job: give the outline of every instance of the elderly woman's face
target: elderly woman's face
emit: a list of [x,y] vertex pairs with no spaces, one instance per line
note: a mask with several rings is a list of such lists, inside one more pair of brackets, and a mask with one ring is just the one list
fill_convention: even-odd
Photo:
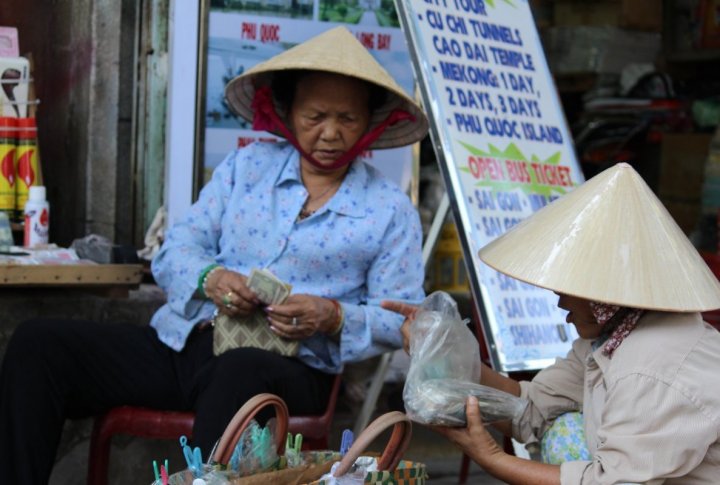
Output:
[[295,96],[289,112],[290,127],[303,150],[314,157],[318,162],[330,164],[351,148],[366,131],[369,125],[370,115],[368,105],[369,90],[362,81],[345,76],[327,73],[313,73],[300,79],[296,86]]
[[600,335],[602,328],[597,322],[590,307],[590,301],[578,297],[557,293],[559,297],[558,306],[563,309],[569,312],[566,318],[566,322],[574,324],[580,337],[586,339],[592,339],[596,338]]

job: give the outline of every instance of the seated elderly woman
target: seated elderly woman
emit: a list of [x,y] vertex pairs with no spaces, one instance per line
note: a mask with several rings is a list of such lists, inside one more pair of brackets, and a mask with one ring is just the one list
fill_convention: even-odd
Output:
[[[483,365],[481,383],[528,399],[524,413],[512,423],[501,423],[497,428],[523,442],[541,441],[551,463],[538,463],[506,454],[484,428],[477,400],[467,399],[467,428],[437,428],[490,474],[511,484],[705,484],[720,482],[720,333],[703,321],[700,312],[720,307],[720,285],[676,223],[637,173],[627,164],[617,164],[541,210],[479,251],[481,259],[499,272],[559,294],[558,306],[568,311],[567,322],[576,326],[579,336],[566,357],[538,373],[531,382],[514,382]],[[409,316],[403,327],[406,339],[415,309],[409,305],[383,301],[383,306]],[[568,432],[569,412],[583,411],[579,433]],[[556,432],[556,426],[565,426],[565,432]]]
[[[206,457],[236,411],[252,396],[267,391],[283,397],[292,414],[318,414],[325,409],[334,376],[342,371],[344,363],[364,359],[401,345],[401,317],[380,307],[381,298],[395,298],[416,301],[423,299],[422,233],[417,212],[406,195],[371,166],[356,158],[365,150],[408,145],[425,137],[428,124],[424,114],[346,28],[336,28],[264,62],[230,82],[225,92],[230,106],[259,129],[273,131],[287,140],[279,143],[256,143],[228,154],[185,217],[172,228],[153,264],[153,274],[169,299],[154,315],[150,326],[42,320],[19,325],[8,347],[0,378],[0,461],[3,483],[40,484],[48,481],[65,418],[90,416],[123,404],[175,410],[195,410],[194,440]],[[217,311],[225,324],[243,325],[260,318],[267,336],[297,343],[294,354],[283,355],[261,348],[218,346],[218,330],[207,324]],[[269,302],[247,286],[252,269],[264,269],[292,288],[286,299]]]

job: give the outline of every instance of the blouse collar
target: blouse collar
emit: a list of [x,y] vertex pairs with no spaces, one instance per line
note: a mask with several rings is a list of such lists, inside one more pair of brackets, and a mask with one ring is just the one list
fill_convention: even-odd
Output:
[[[366,193],[368,186],[369,175],[367,165],[357,158],[351,165],[339,189],[326,206],[326,209],[352,217],[362,217],[366,216],[367,202]],[[286,159],[275,183],[276,188],[287,183],[301,184],[300,167],[300,154],[294,147]]]

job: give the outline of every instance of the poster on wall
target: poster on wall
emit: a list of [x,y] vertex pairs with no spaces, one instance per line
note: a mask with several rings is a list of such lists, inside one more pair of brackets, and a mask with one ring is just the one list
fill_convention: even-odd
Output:
[[573,150],[572,143],[527,0],[397,0],[398,14],[407,37],[414,68],[419,81],[425,106],[431,118],[431,136],[451,202],[463,249],[473,292],[494,368],[504,371],[532,370],[543,368],[566,354],[577,335],[573,327],[565,323],[565,312],[557,308],[557,295],[507,277],[484,265],[477,256],[478,250],[526,217],[584,181]]
[[[257,64],[302,42],[338,25],[345,25],[410,95],[414,92],[414,80],[406,40],[401,30],[392,0],[212,0],[210,4],[207,32],[205,109],[204,118],[204,158],[202,162],[204,182],[208,180],[213,170],[232,149],[259,140],[278,141],[277,137],[269,133],[253,131],[249,123],[233,114],[224,98],[224,88],[228,81]],[[411,146],[396,149],[367,151],[363,155],[363,159],[380,170],[406,190],[411,185],[413,156]]]

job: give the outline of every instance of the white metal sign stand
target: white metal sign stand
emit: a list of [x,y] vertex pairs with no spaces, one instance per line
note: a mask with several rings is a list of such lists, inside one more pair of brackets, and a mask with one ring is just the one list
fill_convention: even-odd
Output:
[[476,255],[479,249],[523,219],[583,181],[561,107],[540,43],[528,2],[524,0],[396,0],[396,8],[407,39],[424,104],[432,122],[430,132],[457,226],[474,298],[495,369],[506,372],[543,368],[568,351],[575,336],[574,330],[564,324],[564,312],[556,308],[557,297],[551,292],[512,280],[484,265]]

